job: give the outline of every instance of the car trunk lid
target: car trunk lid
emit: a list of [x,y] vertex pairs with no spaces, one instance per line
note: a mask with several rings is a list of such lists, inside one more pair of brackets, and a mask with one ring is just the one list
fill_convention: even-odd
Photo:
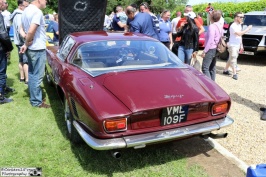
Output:
[[133,113],[138,112],[144,110],[151,110],[169,106],[180,105],[186,105],[191,103],[204,102],[210,102],[214,100],[214,96],[210,93],[202,83],[198,82],[195,78],[196,76],[188,69],[164,69],[160,70],[154,70],[132,71],[114,74],[106,77],[103,84],[106,88],[130,109]]

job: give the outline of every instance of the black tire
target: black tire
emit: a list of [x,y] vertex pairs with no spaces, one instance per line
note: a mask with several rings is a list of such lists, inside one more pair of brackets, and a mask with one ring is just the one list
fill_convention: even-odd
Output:
[[69,104],[66,98],[65,97],[64,104],[64,111],[65,121],[67,129],[67,135],[70,141],[75,144],[78,144],[82,142],[82,139],[74,126],[73,123],[74,120],[73,115],[69,106]]

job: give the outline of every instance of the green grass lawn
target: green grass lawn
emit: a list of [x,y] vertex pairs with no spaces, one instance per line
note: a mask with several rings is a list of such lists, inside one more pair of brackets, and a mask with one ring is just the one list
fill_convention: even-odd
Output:
[[16,92],[6,96],[15,100],[11,103],[0,105],[0,128],[1,132],[0,137],[0,147],[1,151],[0,156],[0,169],[3,167],[42,167],[43,176],[59,177],[62,176],[76,177],[95,176],[130,176],[134,176],[138,177],[143,176],[156,176],[193,177],[208,176],[201,167],[196,164],[192,166],[188,164],[186,159],[169,144],[156,145],[137,150],[131,149],[125,149],[121,151],[123,157],[119,159],[114,159],[111,155],[110,151],[98,151],[92,150],[89,146],[84,143],[77,146],[71,144],[66,137],[66,129],[62,105],[55,91],[55,87],[48,86],[44,79],[43,88],[43,94],[45,95],[47,102],[51,104],[51,109],[42,109],[32,107],[29,102],[29,95],[27,85],[19,82],[19,76],[17,50],[15,48],[12,53],[7,73],[8,77],[7,82],[9,86],[16,89]]

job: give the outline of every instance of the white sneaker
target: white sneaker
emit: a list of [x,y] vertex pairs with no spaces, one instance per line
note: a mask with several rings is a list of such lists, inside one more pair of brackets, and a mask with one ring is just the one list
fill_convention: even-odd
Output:
[[236,70],[237,72],[242,70],[237,66],[236,65]]

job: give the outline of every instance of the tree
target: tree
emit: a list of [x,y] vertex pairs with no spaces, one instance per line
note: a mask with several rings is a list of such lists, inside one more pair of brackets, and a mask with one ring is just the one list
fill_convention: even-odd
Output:
[[184,5],[189,1],[187,0],[151,0],[149,3],[151,7],[151,9],[154,13],[159,14],[164,10],[166,9],[172,11],[178,6],[183,5]]
[[[183,6],[189,1],[187,0],[146,0],[151,6],[151,9],[154,13],[159,14],[161,13],[163,9],[173,10],[178,6],[183,5]],[[134,3],[138,5],[145,1],[145,0],[107,0],[106,14],[110,14],[113,10],[115,6],[120,5],[125,8],[129,5]],[[58,10],[58,0],[49,0],[49,4],[48,2],[47,7],[44,11],[50,12],[53,11],[57,12]],[[8,0],[10,1],[12,0]]]

